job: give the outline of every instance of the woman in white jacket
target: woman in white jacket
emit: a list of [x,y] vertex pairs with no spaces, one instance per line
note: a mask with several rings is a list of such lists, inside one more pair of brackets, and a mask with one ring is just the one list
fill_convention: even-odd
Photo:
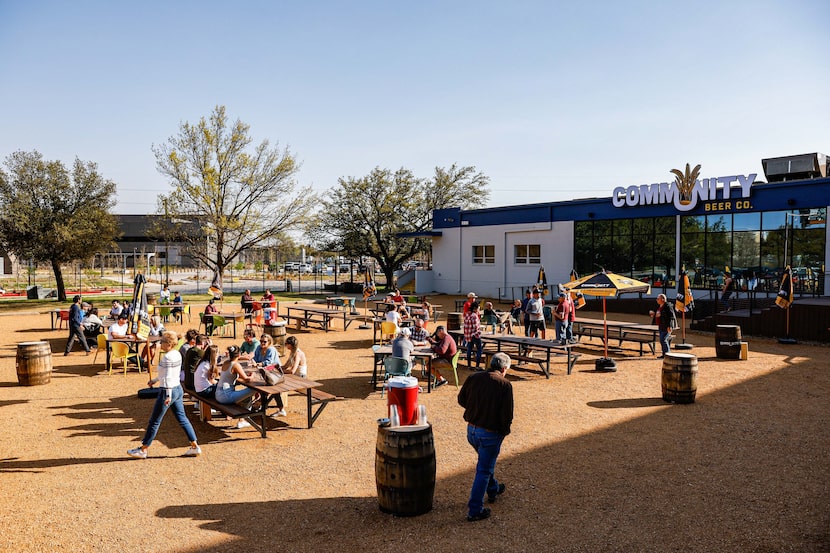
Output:
[[199,456],[201,452],[194,430],[186,415],[182,400],[183,396],[183,391],[180,380],[180,374],[182,363],[182,356],[175,347],[178,340],[176,333],[167,331],[162,334],[160,347],[162,354],[158,367],[158,377],[147,382],[151,387],[158,382],[160,389],[153,408],[141,446],[128,451],[128,456],[145,459],[147,455],[147,450],[154,440],[164,416],[168,409],[172,409],[180,425],[184,430],[191,445],[184,455],[189,456]]

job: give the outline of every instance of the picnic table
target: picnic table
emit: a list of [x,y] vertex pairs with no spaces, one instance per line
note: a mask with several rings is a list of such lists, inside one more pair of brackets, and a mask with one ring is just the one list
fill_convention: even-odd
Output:
[[217,327],[215,324],[217,317],[220,317],[226,324],[221,326],[227,326],[228,321],[232,323],[233,337],[235,340],[237,337],[237,321],[244,324],[246,319],[253,324],[253,316],[251,313],[237,312],[219,312],[221,313],[207,314],[201,314],[201,324],[204,324],[207,330],[208,325],[206,320],[210,318],[210,326],[211,330],[210,335]]
[[[536,338],[513,335],[482,334],[481,338],[483,343],[492,342],[496,344],[498,352],[501,352],[504,345],[516,346],[515,353],[509,353],[512,359],[520,361],[535,363],[539,365],[546,377],[550,379],[550,363],[553,355],[567,355],[567,375],[571,374],[573,365],[581,355],[573,352],[573,348],[579,344],[567,344],[563,345],[558,342]],[[533,350],[543,350],[545,357],[534,357],[530,355]]]
[[[259,392],[261,399],[259,411],[253,411],[249,420],[254,427],[260,430],[262,437],[266,438],[267,425],[265,424],[267,408],[272,401],[276,402],[278,395],[282,393],[297,392],[306,395],[307,411],[307,427],[310,429],[330,400],[336,400],[336,396],[317,390],[322,384],[318,382],[292,374],[285,374],[283,382],[273,386],[266,385],[257,371],[250,373],[255,380],[244,383],[244,385]],[[256,416],[260,418],[259,424],[253,420]],[[318,405],[317,410],[313,410],[314,403]]]
[[47,312],[50,314],[51,330],[56,330],[56,325],[61,319],[61,314],[64,313],[65,320],[68,320],[69,309],[54,309]]
[[311,323],[316,324],[323,330],[327,332],[331,325],[333,319],[342,317],[344,328],[345,331],[354,319],[349,317],[349,312],[309,305],[293,305],[287,308],[287,320],[294,320],[299,328],[304,327],[308,328]]
[[625,340],[639,344],[639,354],[643,356],[643,345],[648,345],[653,354],[655,350],[655,345],[659,338],[659,329],[657,325],[633,323],[633,322],[578,318],[574,323],[574,335],[585,336],[589,338],[598,337],[604,342],[606,333],[605,329],[607,325],[607,336],[609,340],[614,339],[619,340],[619,347]]

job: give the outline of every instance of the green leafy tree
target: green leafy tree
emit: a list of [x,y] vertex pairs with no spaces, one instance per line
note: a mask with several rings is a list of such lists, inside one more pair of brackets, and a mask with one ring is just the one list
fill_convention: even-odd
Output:
[[372,257],[377,261],[386,278],[387,285],[391,286],[395,270],[405,261],[419,253],[429,251],[430,239],[402,237],[398,234],[424,231],[432,226],[432,211],[437,208],[460,207],[471,209],[484,206],[489,198],[488,177],[476,172],[474,167],[458,167],[454,165],[448,169],[436,168],[434,176],[429,179],[416,178],[412,172],[403,168],[393,172],[388,169],[375,168],[370,174],[361,178],[348,177],[339,179],[337,184],[320,203],[321,207],[315,222],[307,232],[322,250],[342,252],[347,255]]
[[66,301],[66,294],[61,265],[90,257],[95,254],[107,251],[118,234],[117,220],[109,211],[114,207],[116,184],[99,174],[95,163],[75,159],[71,172],[59,161],[46,161],[38,151],[27,152],[19,151],[7,157],[4,164],[9,172],[0,171],[0,240],[5,248],[20,259],[31,259],[36,262],[47,262],[51,265],[57,285],[59,300]]
[[[246,249],[264,243],[274,243],[280,234],[303,223],[317,199],[309,188],[297,189],[295,178],[300,166],[288,149],[271,148],[267,139],[253,148],[248,125],[238,120],[230,124],[223,106],[217,106],[208,118],[201,118],[197,124],[182,123],[176,136],[171,136],[165,144],[153,147],[158,170],[169,178],[173,189],[170,194],[160,197],[158,213],[168,219],[167,232],[190,244],[189,255],[203,262],[214,274],[214,282],[221,283],[224,272],[237,255]],[[201,228],[199,232],[186,231],[195,224]]]

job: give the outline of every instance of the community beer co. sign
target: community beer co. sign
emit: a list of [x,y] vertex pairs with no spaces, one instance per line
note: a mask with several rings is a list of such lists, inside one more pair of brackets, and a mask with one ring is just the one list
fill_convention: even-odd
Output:
[[[613,189],[612,200],[613,206],[618,208],[650,205],[673,204],[678,211],[689,211],[697,207],[698,202],[710,202],[705,205],[705,211],[726,211],[752,208],[749,200],[751,188],[758,174],[749,174],[700,179],[693,178],[686,181],[678,176],[675,181],[625,187],[617,187]],[[687,164],[686,177],[690,172]]]

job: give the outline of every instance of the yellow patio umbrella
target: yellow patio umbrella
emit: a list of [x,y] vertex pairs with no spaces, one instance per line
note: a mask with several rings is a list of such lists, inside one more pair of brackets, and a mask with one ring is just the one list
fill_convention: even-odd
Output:
[[608,356],[608,346],[606,304],[606,297],[615,297],[623,293],[650,293],[650,284],[626,276],[604,271],[563,284],[562,287],[570,292],[580,292],[584,294],[602,297],[603,301],[604,351],[605,357],[597,362],[597,367],[614,367],[615,363]]

